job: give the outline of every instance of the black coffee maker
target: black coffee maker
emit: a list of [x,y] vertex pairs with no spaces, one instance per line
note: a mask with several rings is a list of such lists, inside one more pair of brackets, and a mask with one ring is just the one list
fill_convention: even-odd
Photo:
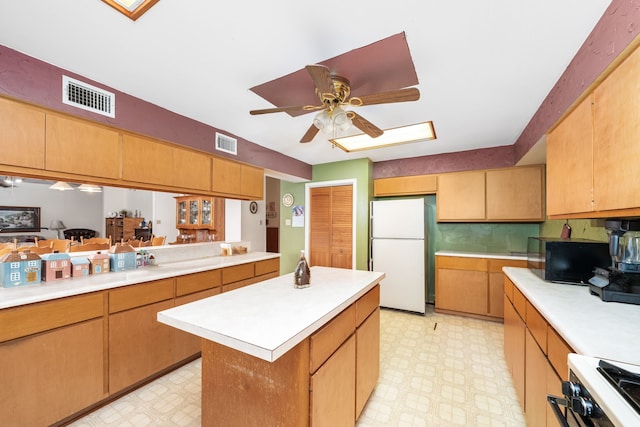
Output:
[[589,281],[590,293],[600,296],[603,301],[610,301],[640,304],[640,219],[635,218],[631,219],[605,219],[605,228],[609,237],[609,251],[611,258],[611,266],[607,268],[596,267],[594,275]]

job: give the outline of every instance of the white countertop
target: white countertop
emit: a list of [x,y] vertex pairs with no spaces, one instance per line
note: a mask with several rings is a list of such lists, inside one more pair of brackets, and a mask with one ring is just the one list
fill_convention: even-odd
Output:
[[280,257],[279,253],[259,252],[250,252],[246,254],[227,256],[214,256],[184,261],[162,263],[157,266],[148,266],[125,272],[114,272],[78,277],[51,282],[8,288],[0,288],[0,309],[8,308],[38,302],[104,290],[139,283],[236,265]]
[[640,324],[640,305],[627,304],[614,302],[603,302],[598,296],[590,294],[588,286],[557,284],[544,281],[528,269],[509,267],[504,267],[503,271],[563,338],[576,352],[583,355],[640,365],[640,342],[638,328]]
[[475,252],[461,251],[441,250],[434,253],[434,255],[439,256],[468,257],[479,258],[506,259],[515,260],[527,260],[527,254],[524,252],[508,252],[504,253],[486,252]]
[[294,289],[292,273],[184,305],[158,312],[158,321],[271,362],[276,360],[354,302],[384,278],[384,273],[324,267],[311,267],[311,287],[299,289]]

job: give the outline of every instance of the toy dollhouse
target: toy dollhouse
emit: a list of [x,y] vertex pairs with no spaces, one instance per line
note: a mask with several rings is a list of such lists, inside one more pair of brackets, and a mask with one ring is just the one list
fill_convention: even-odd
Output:
[[110,270],[110,256],[106,253],[97,252],[97,253],[88,256],[89,264],[90,262],[89,271],[90,274],[99,274],[108,273]]
[[90,267],[90,263],[88,257],[72,257],[70,261],[71,261],[71,277],[78,277],[85,276],[89,274]]
[[66,253],[57,253],[44,254],[41,255],[42,263],[42,271],[41,275],[43,281],[51,281],[67,279],[71,277],[71,267],[70,256]]
[[27,250],[21,252],[13,251],[0,256],[0,276],[1,284],[4,288],[33,284],[39,284],[41,281],[41,260],[40,256]]

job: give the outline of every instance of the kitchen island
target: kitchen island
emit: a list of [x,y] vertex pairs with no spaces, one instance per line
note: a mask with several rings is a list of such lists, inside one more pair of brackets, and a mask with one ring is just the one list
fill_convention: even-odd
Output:
[[353,425],[375,385],[379,374],[379,284],[385,273],[312,266],[310,288],[294,289],[292,274],[271,279],[234,291],[159,312],[158,321],[202,337],[202,425],[267,425],[292,426],[319,425]]

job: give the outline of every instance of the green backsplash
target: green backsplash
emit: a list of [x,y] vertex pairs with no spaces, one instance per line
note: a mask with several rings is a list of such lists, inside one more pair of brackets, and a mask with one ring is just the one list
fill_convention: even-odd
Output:
[[548,220],[541,225],[540,231],[540,235],[546,237],[559,237],[561,233],[563,225],[567,222],[571,228],[571,238],[581,238],[600,241],[608,241],[607,233],[604,227],[604,219],[572,219],[567,221],[563,220]]

